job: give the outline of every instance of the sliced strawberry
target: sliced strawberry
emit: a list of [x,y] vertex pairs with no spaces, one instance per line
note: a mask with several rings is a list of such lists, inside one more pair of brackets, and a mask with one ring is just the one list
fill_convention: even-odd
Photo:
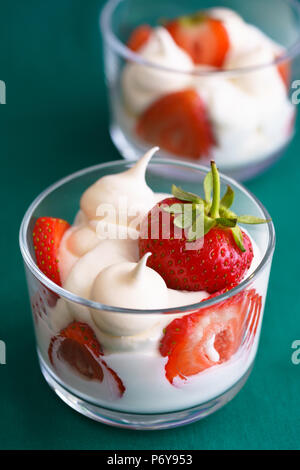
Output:
[[91,328],[86,324],[74,321],[61,331],[59,335],[51,339],[48,353],[50,361],[53,365],[53,355],[54,349],[59,359],[60,359],[68,363],[71,367],[75,369],[82,375],[90,379],[96,379],[101,382],[103,379],[103,371],[98,359],[102,355],[103,355],[101,347]]
[[138,52],[140,48],[146,44],[150,37],[152,33],[152,28],[148,25],[145,24],[138,27],[133,31],[127,43],[128,48],[135,52]]
[[229,37],[226,29],[223,23],[217,19],[211,18],[204,13],[200,12],[194,15],[178,18],[167,23],[166,27],[169,32],[178,46],[185,50],[193,60],[195,64],[207,65],[217,67],[222,67],[228,51],[230,47]]
[[42,217],[37,219],[36,223],[33,230],[33,240],[37,264],[40,270],[49,278],[58,285],[61,285],[58,263],[59,263],[58,254],[59,245],[64,234],[70,226],[65,220],[49,217]]
[[186,378],[197,374],[214,365],[223,363],[228,360],[237,350],[241,343],[244,331],[245,321],[251,307],[251,301],[253,297],[253,290],[242,292],[227,300],[215,306],[210,307],[174,320],[167,327],[160,348],[160,352],[163,356],[168,358],[165,368],[167,378],[172,385],[175,378],[186,379]]
[[38,291],[31,299],[31,306],[34,320],[36,324],[37,324],[40,318],[43,318],[47,316],[47,313],[45,304],[44,300]]
[[196,159],[210,154],[211,148],[215,143],[211,125],[205,105],[196,91],[192,89],[188,89],[181,91],[172,93],[164,96],[153,103],[139,118],[136,129],[138,135],[147,142],[156,145],[169,152],[181,156],[185,156]]
[[256,334],[259,322],[260,315],[262,307],[262,297],[258,294],[256,293],[254,289],[252,289],[249,293],[249,298],[251,301],[251,305],[249,309],[247,324],[247,329],[249,333],[251,341],[251,343],[253,342]]
[[114,370],[107,366],[106,362],[102,361],[102,363],[105,367],[105,369],[114,380],[114,384],[117,388],[117,392],[120,397],[123,395],[126,389],[122,381],[118,375]]
[[115,372],[107,366],[106,362],[102,359],[103,353],[101,346],[90,326],[81,322],[74,321],[61,331],[59,335],[55,336],[51,339],[48,351],[49,358],[52,365],[57,368],[59,362],[66,363],[81,376],[89,380],[93,380],[101,382],[109,382],[109,389],[116,389],[115,395],[119,397],[123,395],[125,388],[121,380]]
[[279,73],[284,83],[287,90],[289,90],[291,79],[291,67],[290,62],[282,62],[277,66],[278,70]]
[[37,324],[40,317],[46,319],[47,315],[47,309],[48,307],[52,308],[55,307],[58,298],[56,294],[51,291],[45,286],[39,282],[39,289],[31,298],[31,305],[34,319]]

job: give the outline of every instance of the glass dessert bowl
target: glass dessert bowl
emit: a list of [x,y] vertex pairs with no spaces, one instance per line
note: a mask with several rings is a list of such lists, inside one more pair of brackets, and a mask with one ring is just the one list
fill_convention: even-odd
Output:
[[125,159],[136,159],[152,144],[161,147],[159,156],[165,158],[180,158],[207,165],[212,157],[216,162],[220,170],[237,179],[248,179],[260,172],[281,156],[294,133],[295,109],[290,100],[291,83],[300,49],[300,4],[292,0],[256,0],[249,2],[230,0],[216,2],[218,8],[210,1],[179,0],[175,3],[168,0],[141,3],[137,0],[110,0],[103,10],[101,17],[101,27],[103,38],[106,82],[108,87],[111,114],[110,133],[115,144]]
[[[98,421],[116,426],[139,429],[162,429],[190,423],[214,412],[232,399],[245,383],[251,371],[257,350],[275,241],[274,227],[266,210],[258,200],[243,187],[226,176],[219,176],[213,162],[211,171],[195,164],[151,158],[157,149],[152,149],[134,165],[127,161],[107,163],[80,171],[58,182],[43,192],[31,205],[25,215],[20,230],[20,245],[24,260],[36,336],[38,355],[42,371],[48,383],[67,404],[81,413]],[[171,232],[163,236],[161,230],[169,221]],[[200,223],[201,235],[196,225],[188,221],[195,216]],[[238,223],[248,223],[246,232],[239,229]],[[182,176],[174,179],[172,171]],[[71,227],[65,220],[75,220]],[[236,212],[252,216],[236,216]],[[196,182],[188,182],[190,175]],[[206,190],[201,194],[202,182]]]

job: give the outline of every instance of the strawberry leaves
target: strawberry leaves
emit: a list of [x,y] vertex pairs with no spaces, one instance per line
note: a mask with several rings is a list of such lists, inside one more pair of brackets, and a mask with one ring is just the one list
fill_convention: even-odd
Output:
[[241,230],[237,224],[235,227],[231,228],[231,231],[236,244],[242,252],[244,252],[246,251],[243,240],[243,236]]
[[234,201],[234,193],[233,189],[229,186],[227,186],[227,188],[226,192],[222,198],[220,204],[222,206],[225,208],[229,209],[232,205]]
[[237,218],[228,218],[220,217],[216,219],[217,224],[225,227],[235,227],[237,223]]
[[176,215],[174,219],[174,224],[177,228],[188,230],[187,235],[187,239],[191,242],[203,237],[214,227],[218,226],[231,230],[234,240],[236,244],[242,252],[246,252],[243,240],[243,234],[237,223],[246,224],[262,224],[271,221],[254,216],[246,215],[237,216],[230,208],[234,201],[234,190],[228,185],[225,193],[221,199],[220,193],[220,177],[215,162],[211,160],[211,169],[204,178],[203,186],[204,190],[204,199],[197,195],[186,191],[172,184],[172,192],[173,196],[182,201],[186,202],[182,204],[178,203],[162,208],[167,212]]
[[245,224],[261,224],[272,221],[270,220],[272,219],[267,219],[267,220],[256,217],[254,216],[242,215],[237,217],[237,221],[240,223]]
[[174,225],[178,228],[182,229],[187,230],[187,237],[188,241],[193,241],[205,235],[205,230],[203,225],[205,217],[204,210],[204,202],[200,197],[196,196],[191,193],[187,193],[173,185],[173,190],[177,198],[179,194],[186,198],[192,199],[194,201],[198,201],[197,203],[190,201],[193,203],[186,203],[184,204],[176,203],[170,206],[163,206],[162,209],[166,212],[170,213],[174,215]]
[[179,203],[176,203],[170,206],[164,206],[164,208],[163,208],[165,212],[176,214],[180,214],[184,211],[183,210],[184,205]]
[[198,196],[192,193],[188,192],[185,191],[178,187],[174,185],[172,185],[172,192],[173,196],[181,200],[190,202],[195,203],[202,203],[202,199]]

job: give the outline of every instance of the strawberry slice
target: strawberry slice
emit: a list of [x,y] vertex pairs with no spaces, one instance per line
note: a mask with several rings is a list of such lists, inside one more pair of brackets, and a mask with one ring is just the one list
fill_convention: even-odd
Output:
[[34,321],[37,325],[38,323],[40,318],[44,318],[47,317],[47,312],[45,304],[43,299],[39,292],[35,292],[37,293],[31,298],[31,306],[33,314]]
[[160,350],[161,355],[168,358],[165,368],[166,376],[170,383],[174,385],[174,379],[179,378],[184,380],[188,377],[195,375],[214,365],[223,363],[228,360],[238,349],[241,343],[244,331],[245,320],[251,308],[251,303],[253,296],[253,290],[249,291],[245,291],[219,304],[172,321],[167,327],[161,343]]
[[290,84],[291,80],[291,63],[288,61],[284,61],[277,65],[277,69],[284,83],[287,90],[289,91]]
[[108,386],[111,392],[114,388],[116,397],[121,397],[125,390],[123,383],[116,373],[112,369],[107,366],[106,362],[102,359],[103,353],[101,346],[90,326],[81,322],[74,321],[59,333],[59,335],[52,337],[48,351],[49,359],[53,367],[58,368],[60,361],[67,364],[82,377],[88,380],[93,380],[101,382],[108,382]]
[[58,251],[61,240],[64,234],[70,226],[65,220],[49,217],[42,217],[37,219],[36,223],[33,230],[33,240],[37,264],[40,270],[55,283],[61,286],[58,264],[59,263],[58,256]]
[[134,52],[138,52],[141,47],[145,45],[149,39],[152,33],[152,29],[149,25],[145,24],[146,25],[141,25],[134,30],[131,35],[127,43],[128,48],[132,50]]
[[146,109],[137,122],[136,131],[139,136],[146,142],[156,145],[169,152],[181,156],[185,156],[196,159],[202,156],[208,156],[215,141],[205,105],[196,91],[192,89],[188,89],[181,91],[172,93],[164,96],[156,101]]
[[178,18],[167,23],[165,26],[179,47],[185,50],[193,60],[195,64],[207,65],[221,68],[223,65],[230,46],[229,36],[225,27],[221,21],[217,19],[211,18],[204,13],[200,12],[193,15]]
[[34,319],[35,323],[38,323],[39,317],[43,319],[47,318],[47,311],[49,307],[51,308],[55,307],[58,298],[56,294],[50,291],[47,287],[40,283],[40,287],[38,291],[31,297],[31,305]]

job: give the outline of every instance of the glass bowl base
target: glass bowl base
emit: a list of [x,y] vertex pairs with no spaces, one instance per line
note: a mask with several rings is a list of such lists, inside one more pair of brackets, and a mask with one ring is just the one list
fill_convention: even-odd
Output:
[[252,365],[240,380],[230,389],[225,392],[221,395],[203,404],[187,409],[168,413],[148,414],[129,413],[113,410],[99,406],[84,399],[78,396],[69,390],[56,380],[43,359],[39,353],[39,361],[42,372],[48,384],[65,403],[78,412],[89,418],[107,425],[123,428],[138,430],[153,430],[168,429],[189,424],[204,418],[218,410],[231,400],[232,400],[244,385],[248,378],[252,369]]

